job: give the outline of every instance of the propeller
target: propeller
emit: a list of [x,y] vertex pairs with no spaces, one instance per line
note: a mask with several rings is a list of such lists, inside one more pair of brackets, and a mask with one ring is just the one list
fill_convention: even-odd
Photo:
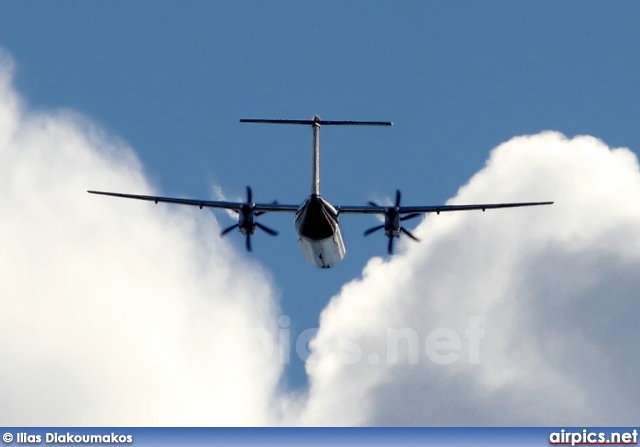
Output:
[[[255,217],[259,216],[265,213],[265,211],[255,211],[255,205],[252,200],[252,190],[250,186],[246,186],[247,201],[241,205],[240,209],[233,209],[234,212],[239,215],[238,222],[224,229],[220,234],[222,238],[231,231],[237,228],[246,236],[245,245],[248,252],[252,251],[251,237],[254,233],[256,227],[270,235],[276,236],[280,233],[260,223],[255,221]],[[275,200],[272,204],[278,204]]]
[[364,232],[364,236],[367,236],[385,227],[385,225],[383,224],[378,226],[377,226],[369,229]]
[[220,235],[222,237],[223,237],[231,231],[236,228],[240,226],[237,223],[233,225],[229,227],[228,227],[221,232]]
[[255,225],[262,230],[267,233],[273,236],[276,236],[280,233],[279,232],[268,227],[258,222],[255,222]]
[[[385,223],[368,229],[364,233],[364,237],[382,229],[385,229],[385,235],[389,238],[388,245],[388,254],[393,255],[394,239],[400,237],[401,234],[404,234],[415,241],[420,241],[410,231],[401,226],[401,222],[415,218],[422,215],[422,213],[412,213],[402,216],[402,210],[400,206],[401,200],[401,194],[400,190],[396,190],[395,202],[394,206],[385,208]],[[372,201],[368,201],[369,205],[376,207],[380,206]]]

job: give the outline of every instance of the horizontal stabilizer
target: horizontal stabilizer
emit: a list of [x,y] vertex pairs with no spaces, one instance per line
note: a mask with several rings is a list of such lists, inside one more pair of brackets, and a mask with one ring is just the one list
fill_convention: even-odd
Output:
[[301,120],[279,119],[240,119],[240,122],[249,123],[283,124],[313,125],[358,125],[381,126],[391,126],[393,122],[383,121],[357,121],[335,120],[322,120],[317,117],[311,120]]

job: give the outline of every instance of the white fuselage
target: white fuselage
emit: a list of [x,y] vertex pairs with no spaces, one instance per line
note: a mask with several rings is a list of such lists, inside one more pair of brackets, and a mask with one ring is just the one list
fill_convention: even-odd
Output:
[[295,223],[299,244],[306,260],[316,267],[323,268],[329,268],[337,264],[344,258],[346,251],[338,223],[338,214],[335,208],[320,196],[320,118],[316,115],[313,119],[311,190],[311,195],[306,199],[297,211],[295,217]]
[[346,251],[338,223],[338,216],[334,207],[317,194],[311,194],[297,211],[295,217],[296,230],[298,234],[298,242],[306,260],[316,267],[323,268],[329,268],[340,262],[344,258]]

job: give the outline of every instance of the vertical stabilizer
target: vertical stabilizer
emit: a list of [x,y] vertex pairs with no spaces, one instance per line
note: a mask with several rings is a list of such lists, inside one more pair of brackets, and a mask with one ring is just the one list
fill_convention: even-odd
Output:
[[319,196],[320,194],[320,123],[320,119],[317,115],[314,116],[313,131],[312,163],[312,173],[311,194]]
[[386,121],[347,121],[321,120],[319,116],[315,115],[312,120],[269,119],[240,119],[240,122],[255,123],[278,124],[288,124],[309,125],[313,126],[312,166],[311,195],[320,195],[320,127],[323,125],[346,125],[391,126],[393,123]]

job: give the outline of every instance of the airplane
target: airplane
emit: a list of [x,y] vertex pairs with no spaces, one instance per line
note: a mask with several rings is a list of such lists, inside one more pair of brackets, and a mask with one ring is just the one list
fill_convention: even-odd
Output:
[[316,115],[310,120],[272,119],[240,119],[244,123],[289,124],[311,126],[313,135],[312,160],[311,193],[301,204],[257,203],[253,202],[252,189],[247,185],[247,200],[243,202],[216,201],[130,194],[89,190],[88,193],[117,197],[183,205],[196,206],[200,208],[218,208],[231,210],[238,215],[238,222],[222,231],[221,237],[237,228],[246,239],[246,250],[252,252],[251,237],[258,228],[275,237],[279,232],[265,226],[255,219],[266,212],[288,212],[295,213],[294,221],[300,247],[306,260],[314,266],[325,269],[335,266],[344,258],[346,251],[339,224],[339,217],[343,214],[378,214],[384,216],[384,223],[366,230],[363,235],[367,236],[384,228],[384,235],[389,239],[386,251],[392,256],[394,241],[403,234],[416,241],[420,240],[402,226],[403,222],[425,214],[458,211],[548,205],[554,202],[532,202],[460,205],[406,206],[401,205],[401,192],[397,189],[394,204],[386,206],[370,202],[364,206],[334,206],[320,195],[320,126],[346,125],[361,126],[392,126],[390,121],[341,121],[323,120]]

